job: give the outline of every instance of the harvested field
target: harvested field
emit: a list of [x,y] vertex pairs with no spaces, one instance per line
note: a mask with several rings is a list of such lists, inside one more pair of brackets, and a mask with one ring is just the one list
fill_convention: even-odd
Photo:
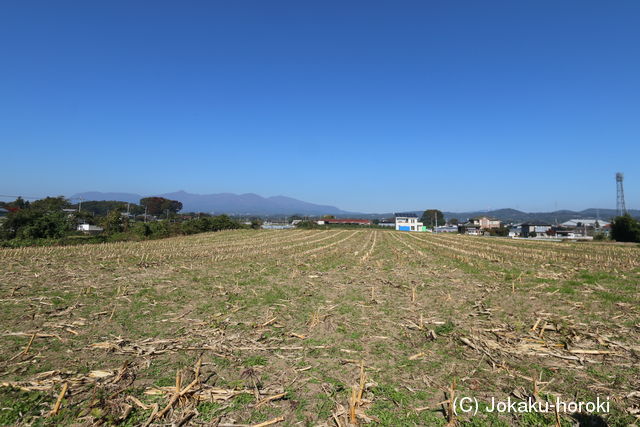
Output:
[[[631,245],[518,241],[477,237],[416,234],[372,229],[348,230],[230,231],[151,241],[65,247],[0,249],[0,424],[235,425],[456,425],[575,425],[576,421],[626,425],[640,422],[640,248]],[[589,416],[582,414],[495,414],[482,410],[492,399],[591,401],[610,398],[610,412]],[[478,398],[481,410],[475,415],[452,412],[451,396]]]

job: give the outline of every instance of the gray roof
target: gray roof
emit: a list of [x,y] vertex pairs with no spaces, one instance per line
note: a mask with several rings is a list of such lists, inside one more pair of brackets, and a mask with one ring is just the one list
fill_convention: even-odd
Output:
[[400,217],[417,218],[418,216],[418,215],[414,213],[395,213],[394,216],[396,217]]

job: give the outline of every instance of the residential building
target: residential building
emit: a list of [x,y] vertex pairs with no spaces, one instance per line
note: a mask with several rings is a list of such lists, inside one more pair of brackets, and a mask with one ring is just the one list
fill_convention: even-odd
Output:
[[500,220],[484,216],[480,217],[472,218],[468,221],[473,225],[478,226],[483,230],[494,228],[500,228],[501,224]]
[[458,232],[461,234],[476,235],[480,235],[482,234],[482,230],[480,226],[481,225],[476,225],[471,222],[466,222],[468,223],[460,224],[458,226]]
[[411,213],[395,213],[395,229],[399,231],[426,231],[426,227],[423,226],[424,223],[418,222],[418,215]]
[[540,236],[548,231],[552,229],[552,225],[547,223],[534,221],[530,222],[521,224],[521,236],[526,238],[531,237]]

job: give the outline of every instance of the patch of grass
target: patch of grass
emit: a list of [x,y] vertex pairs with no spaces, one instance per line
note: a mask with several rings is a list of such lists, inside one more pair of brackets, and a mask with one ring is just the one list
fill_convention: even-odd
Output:
[[199,419],[206,422],[210,422],[219,415],[222,411],[221,412],[222,404],[215,402],[203,402],[198,405],[197,408],[200,415]]
[[32,418],[40,415],[51,409],[52,398],[42,393],[36,392],[28,392],[9,387],[0,387],[0,425],[6,426],[19,424],[17,422],[27,422]]
[[400,389],[390,385],[380,385],[375,387],[371,390],[375,396],[373,406],[365,412],[370,415],[378,419],[378,425],[385,426],[423,426],[421,425],[436,426],[443,425],[446,423],[442,415],[434,411],[426,410],[418,412],[411,407],[415,404],[424,404],[422,399],[426,396],[399,390]]
[[267,359],[263,356],[251,356],[244,360],[243,365],[248,367],[253,366],[265,366],[267,363]]
[[449,320],[444,323],[446,324],[438,325],[434,330],[437,335],[446,335],[452,332],[455,328],[455,324]]

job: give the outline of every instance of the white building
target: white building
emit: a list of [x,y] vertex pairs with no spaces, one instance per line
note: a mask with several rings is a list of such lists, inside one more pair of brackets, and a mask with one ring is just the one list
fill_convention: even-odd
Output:
[[602,228],[611,224],[609,222],[597,219],[572,219],[561,224],[561,225],[565,227],[575,228],[578,227],[583,227]]
[[101,227],[93,225],[87,224],[79,224],[77,228],[77,231],[81,231],[87,233],[98,233],[103,231],[104,229]]
[[418,222],[418,218],[416,214],[408,213],[395,213],[395,229],[399,231],[426,231],[421,222]]

